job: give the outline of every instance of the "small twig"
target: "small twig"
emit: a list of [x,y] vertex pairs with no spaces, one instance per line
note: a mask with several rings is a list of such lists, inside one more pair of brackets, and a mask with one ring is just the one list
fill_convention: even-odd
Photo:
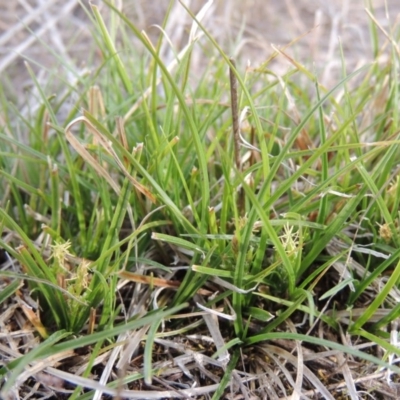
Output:
[[[234,158],[236,167],[238,172],[240,173],[242,169],[241,163],[240,152],[240,126],[239,119],[238,100],[237,79],[235,74],[236,64],[234,60],[230,58],[231,65],[230,68],[230,84],[231,100],[232,122],[233,133],[234,151]],[[238,192],[237,201],[237,207],[240,215],[244,215],[245,205],[245,201],[243,188],[240,188]]]
[[[117,274],[124,279],[134,282],[149,285],[152,287],[161,287],[168,288],[174,290],[178,290],[182,282],[176,281],[168,280],[151,276],[147,276],[133,273],[126,271],[121,271]],[[203,288],[201,288],[196,292],[201,295],[209,296],[213,294],[211,291]]]

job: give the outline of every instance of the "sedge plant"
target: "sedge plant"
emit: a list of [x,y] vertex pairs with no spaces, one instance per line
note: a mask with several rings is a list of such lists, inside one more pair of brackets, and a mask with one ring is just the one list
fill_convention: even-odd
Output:
[[[288,369],[278,359],[296,367],[304,344],[316,350],[326,348],[399,373],[400,369],[390,361],[400,352],[390,338],[388,327],[398,318],[399,242],[398,55],[393,35],[391,57],[383,67],[374,62],[349,73],[342,54],[342,75],[332,87],[323,87],[317,73],[299,63],[279,48],[274,55],[291,59],[292,67],[284,76],[273,72],[267,63],[243,70],[240,63],[228,57],[203,24],[209,9],[209,3],[196,15],[186,8],[193,22],[186,45],[179,51],[172,47],[173,58],[164,60],[165,46],[172,46],[165,32],[172,1],[158,38],[151,38],[111,4],[109,23],[94,4],[89,9],[102,62],[94,74],[82,76],[60,97],[51,97],[27,63],[39,99],[33,115],[25,115],[2,94],[3,116],[0,149],[0,245],[5,257],[0,274],[5,283],[0,294],[0,305],[18,302],[40,345],[2,363],[0,373],[4,382],[2,394],[23,383],[17,377],[37,360],[67,352],[71,357],[78,348],[88,353],[78,375],[53,369],[51,373],[75,385],[71,399],[100,398],[102,393],[140,398],[134,388],[142,381],[149,386],[173,370],[156,363],[158,348],[170,349],[188,381],[195,378],[175,352],[184,353],[192,361],[200,354],[220,372],[207,375],[215,384],[204,383],[204,390],[173,387],[185,396],[208,393],[219,399],[234,378],[247,383],[242,366],[256,377],[256,371],[267,371],[264,354],[268,354],[282,372],[274,383],[282,393],[293,387],[300,391],[309,386],[329,399],[334,397],[309,367],[302,371],[308,383],[294,382]],[[205,330],[214,345],[210,352],[194,345],[190,351],[173,342]],[[124,359],[124,347],[144,358],[139,371],[109,380],[113,366],[126,373],[130,360]],[[365,352],[343,341],[343,332],[384,348],[384,354]],[[102,355],[108,355],[107,367],[101,370],[100,386],[88,377]],[[192,64],[193,52],[200,50],[213,60],[201,70]],[[293,343],[297,353],[275,347],[278,339]],[[262,391],[262,380],[252,379],[247,390]],[[322,326],[331,334],[317,338],[315,326]],[[378,42],[376,29],[371,28],[374,43]],[[193,367],[204,373],[204,366],[199,362]],[[67,116],[59,111],[69,104]],[[169,396],[160,389],[159,398]],[[13,132],[22,131],[23,140]]]

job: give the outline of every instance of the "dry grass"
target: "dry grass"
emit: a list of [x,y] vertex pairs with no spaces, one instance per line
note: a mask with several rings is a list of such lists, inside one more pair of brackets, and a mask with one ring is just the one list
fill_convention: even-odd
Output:
[[[301,37],[296,46],[296,59],[313,60],[317,69],[324,71],[321,83],[326,85],[336,78],[335,74],[340,68],[339,37],[343,46],[349,70],[372,59],[368,27],[369,22],[362,1],[336,0],[330,2],[302,0],[269,1],[253,0],[234,0],[230,1],[215,1],[213,16],[207,22],[207,27],[226,52],[242,62],[250,61],[254,66],[267,59],[273,52],[271,44],[279,46],[288,44],[295,38]],[[23,62],[24,57],[40,64],[36,69],[42,72],[44,81],[47,75],[41,67],[51,68],[59,64],[57,60],[43,44],[48,46],[73,68],[82,69],[86,64],[88,51],[93,45],[88,19],[76,0],[18,1],[0,3],[0,52],[3,56],[0,61],[0,75],[10,77],[9,85],[19,94],[24,87],[31,85]],[[116,3],[139,27],[144,29],[151,35],[157,35],[159,31],[155,26],[161,23],[170,0],[116,1]],[[167,31],[174,44],[183,43],[186,32],[191,23],[190,18],[177,1]],[[385,16],[385,0],[373,1],[377,19],[384,27],[388,28],[388,21]],[[396,0],[389,0],[387,3],[393,19],[400,13],[400,3]],[[280,72],[287,69],[288,61],[279,56],[275,61],[275,68]],[[198,9],[203,2],[199,0],[187,2],[193,10]],[[202,64],[202,59],[198,58],[193,64]]]

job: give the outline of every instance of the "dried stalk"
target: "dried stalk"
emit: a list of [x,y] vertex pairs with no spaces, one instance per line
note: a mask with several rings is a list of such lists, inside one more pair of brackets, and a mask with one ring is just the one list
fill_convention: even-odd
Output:
[[[232,123],[233,134],[234,154],[234,158],[237,171],[240,173],[242,172],[242,167],[240,155],[240,125],[239,121],[238,98],[237,79],[235,73],[236,65],[235,61],[231,57],[230,62],[231,63],[230,70],[230,83],[231,101]],[[245,204],[244,191],[242,187],[239,187],[237,195],[237,206],[239,215],[243,216],[245,211]]]

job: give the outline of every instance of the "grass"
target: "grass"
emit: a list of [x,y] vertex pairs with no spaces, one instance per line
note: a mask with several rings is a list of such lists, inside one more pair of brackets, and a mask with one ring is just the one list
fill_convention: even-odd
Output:
[[[342,53],[342,76],[332,88],[321,86],[317,73],[290,57],[287,49],[278,49],[274,56],[288,57],[293,67],[281,77],[270,70],[268,62],[256,68],[240,69],[223,51],[202,24],[208,5],[194,18],[187,45],[168,65],[161,54],[167,39],[163,33],[153,42],[113,6],[109,24],[93,4],[89,12],[103,63],[94,73],[79,78],[60,96],[52,96],[26,64],[39,96],[33,113],[24,114],[1,92],[0,171],[1,325],[1,396],[26,395],[35,387],[38,398],[99,399],[104,395],[122,398],[231,398],[240,392],[244,397],[277,398],[308,396],[356,399],[362,391],[375,398],[396,398],[395,389],[398,379],[398,338],[400,254],[399,207],[399,153],[398,32],[393,28],[385,45],[380,48],[376,21],[371,22],[372,48],[376,61],[348,74]],[[191,55],[200,49],[211,61],[202,72],[191,64]],[[379,57],[386,53],[390,56],[383,63]]]

